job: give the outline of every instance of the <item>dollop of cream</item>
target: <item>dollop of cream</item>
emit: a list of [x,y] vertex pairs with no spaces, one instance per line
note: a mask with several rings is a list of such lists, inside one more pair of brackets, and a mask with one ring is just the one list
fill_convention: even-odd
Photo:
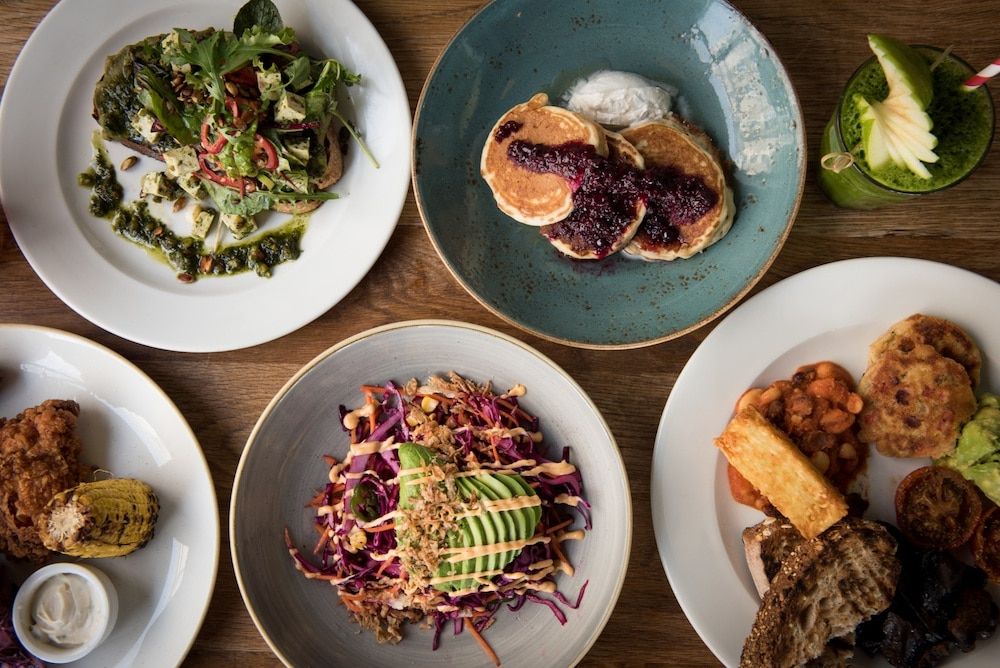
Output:
[[576,82],[563,97],[568,109],[594,121],[606,125],[623,127],[650,120],[662,119],[670,113],[673,99],[677,94],[677,88],[653,81],[634,73],[611,70],[600,70]]
[[32,635],[41,641],[57,647],[73,647],[81,645],[91,639],[98,631],[99,620],[95,607],[90,583],[81,576],[71,573],[63,573],[54,576],[45,581],[36,592],[32,602]]

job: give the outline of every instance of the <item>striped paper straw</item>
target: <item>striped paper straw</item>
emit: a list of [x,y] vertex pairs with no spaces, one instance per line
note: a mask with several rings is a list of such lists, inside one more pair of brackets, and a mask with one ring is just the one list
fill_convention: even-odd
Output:
[[985,68],[964,82],[963,87],[967,90],[972,90],[981,86],[994,76],[1000,73],[1000,59],[999,57]]

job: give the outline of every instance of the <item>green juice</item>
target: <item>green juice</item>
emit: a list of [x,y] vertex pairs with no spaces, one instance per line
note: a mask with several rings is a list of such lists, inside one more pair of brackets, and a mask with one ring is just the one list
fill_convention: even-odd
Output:
[[[866,163],[862,146],[860,117],[853,98],[857,93],[870,100],[884,100],[888,94],[888,85],[881,67],[874,57],[861,66],[850,79],[840,102],[823,134],[821,145],[821,156],[833,152],[851,152],[855,157],[854,164],[838,173],[820,167],[819,184],[834,203],[845,208],[872,209],[947,188],[961,181],[975,169],[988,152],[994,132],[994,112],[992,100],[985,86],[967,93],[960,85],[975,72],[963,60],[950,56],[944,58],[932,72],[933,97],[927,111],[933,123],[932,131],[939,141],[934,151],[940,157],[937,163],[925,163],[932,177],[925,179],[893,164],[878,170],[871,170]],[[927,47],[916,47],[930,65],[940,57],[942,51]]]

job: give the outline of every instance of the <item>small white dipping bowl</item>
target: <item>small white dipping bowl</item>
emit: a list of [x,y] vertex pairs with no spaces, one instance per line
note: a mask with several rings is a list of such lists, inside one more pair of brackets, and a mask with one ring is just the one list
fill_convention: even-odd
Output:
[[[83,658],[104,641],[115,625],[118,613],[118,598],[116,589],[110,579],[102,572],[94,567],[71,563],[54,563],[41,568],[28,577],[18,590],[13,607],[13,623],[16,635],[25,649],[46,663],[67,663]],[[84,643],[70,647],[59,646],[45,642],[31,633],[33,601],[40,587],[51,578],[61,574],[79,575],[90,587],[95,614],[98,621],[94,635]]]

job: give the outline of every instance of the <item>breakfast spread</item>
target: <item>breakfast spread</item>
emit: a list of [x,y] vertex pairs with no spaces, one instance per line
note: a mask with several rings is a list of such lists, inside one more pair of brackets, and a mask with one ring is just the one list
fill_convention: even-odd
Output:
[[[998,607],[984,585],[997,574],[998,509],[985,494],[995,478],[999,427],[996,395],[984,394],[977,413],[973,390],[979,382],[983,356],[972,339],[956,322],[916,313],[893,326],[870,345],[868,365],[857,387],[844,368],[827,361],[800,367],[790,380],[748,390],[737,400],[736,413],[715,443],[728,460],[730,489],[735,500],[766,512],[768,520],[744,530],[742,536],[749,572],[762,602],[743,648],[741,666],[784,666],[841,664],[851,658],[856,645],[871,653],[881,652],[894,666],[932,666],[955,650],[972,651],[977,638],[987,638],[997,629]],[[896,528],[860,518],[867,504],[849,507],[842,495],[863,470],[868,442],[887,457],[939,457],[935,464],[914,469],[893,490]],[[950,552],[969,545],[976,567],[960,563]],[[850,457],[836,457],[844,447]]]
[[[561,253],[575,259],[599,260],[619,251],[648,260],[670,260],[690,257],[722,238],[732,226],[735,208],[719,152],[705,132],[670,112],[671,96],[666,89],[631,73],[602,71],[576,84],[567,95],[567,108],[550,105],[548,96],[541,92],[502,115],[492,127],[482,151],[480,172],[493,194],[499,209],[519,222],[541,227],[541,232]],[[617,134],[599,124],[621,129]]]
[[[352,135],[369,158],[374,161],[351,122],[338,107],[340,89],[359,83],[361,78],[334,59],[318,59],[305,54],[293,28],[284,25],[271,0],[250,0],[236,15],[232,32],[212,29],[196,31],[178,29],[129,45],[110,57],[94,93],[94,115],[103,136],[165,163],[165,169],[143,175],[139,201],[124,205],[115,170],[95,137],[95,163],[78,180],[92,191],[90,213],[110,219],[115,233],[162,256],[184,283],[202,276],[225,275],[248,271],[268,277],[274,265],[297,258],[304,224],[300,219],[241,244],[221,245],[224,232],[238,242],[257,231],[256,215],[268,210],[301,215],[340,195],[325,190],[341,179],[344,163],[341,135]],[[174,213],[207,198],[215,208],[198,205],[192,210],[189,235],[178,234],[152,214],[146,201],[172,201]],[[133,168],[137,159],[132,155],[119,166],[123,171]]]
[[[422,385],[413,379],[405,385],[362,386],[365,404],[350,411],[341,406],[342,424],[350,439],[349,454],[340,460],[327,456],[328,482],[311,501],[319,537],[313,551],[321,563],[313,564],[295,547],[287,530],[284,537],[296,568],[307,578],[328,581],[359,625],[374,634],[379,642],[400,642],[406,622],[435,628],[433,646],[436,650],[444,627],[468,631],[498,666],[498,658],[482,635],[495,621],[494,616],[505,604],[515,611],[528,602],[548,606],[562,624],[567,620],[559,605],[578,608],[588,583],[581,584],[575,603],[559,592],[555,575],[575,573],[564,545],[583,538],[590,525],[589,503],[582,497],[582,474],[568,460],[569,448],[564,448],[558,460],[544,456],[539,420],[519,406],[526,389],[521,384],[501,394],[452,373],[448,380],[433,375]],[[574,509],[583,521],[583,528],[574,528]]]

